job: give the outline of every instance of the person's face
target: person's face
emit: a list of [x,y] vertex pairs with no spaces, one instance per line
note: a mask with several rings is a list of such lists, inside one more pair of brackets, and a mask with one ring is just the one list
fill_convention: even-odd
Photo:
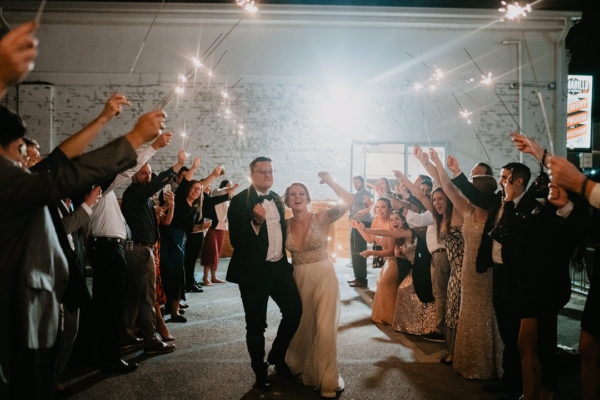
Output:
[[24,142],[21,138],[19,138],[10,143],[5,147],[0,147],[0,154],[1,154],[10,160],[15,162],[22,166],[23,166]]
[[375,209],[375,215],[383,219],[388,219],[391,211],[385,201],[380,200],[376,202]]
[[437,191],[433,193],[433,197],[432,202],[433,202],[433,206],[438,214],[443,215],[446,213],[447,207],[447,199],[445,195],[439,191]]
[[430,197],[431,196],[432,188],[430,185],[426,184],[421,184],[420,187],[421,190],[423,194],[424,194],[428,197]]
[[353,184],[356,191],[358,191],[362,189],[363,187],[363,182],[359,179],[355,179],[357,178],[353,179]]
[[136,179],[137,183],[144,185],[150,183],[151,179],[151,174],[152,172],[150,166],[146,163],[136,174]]
[[35,165],[40,161],[41,161],[41,156],[36,146],[27,146],[26,151],[26,165],[25,163],[26,168],[29,168]]
[[301,209],[307,207],[308,203],[308,196],[305,189],[300,185],[292,185],[289,192],[288,203],[292,210],[296,210]]
[[273,170],[272,163],[267,161],[262,161],[256,163],[251,173],[251,179],[255,187],[261,191],[267,191],[273,184],[273,177],[274,173]]
[[485,175],[486,173],[486,168],[480,165],[475,165],[471,171],[470,179],[471,177],[478,175]]
[[399,215],[395,213],[392,213],[390,216],[390,224],[392,228],[397,230],[401,228],[402,228],[402,221]]
[[189,194],[189,198],[193,201],[194,201],[199,198],[202,192],[202,185],[199,183],[195,183],[190,190]]
[[505,191],[505,185],[511,173],[511,171],[507,169],[503,168],[501,171],[499,180],[498,181],[498,185],[503,189],[501,190]]

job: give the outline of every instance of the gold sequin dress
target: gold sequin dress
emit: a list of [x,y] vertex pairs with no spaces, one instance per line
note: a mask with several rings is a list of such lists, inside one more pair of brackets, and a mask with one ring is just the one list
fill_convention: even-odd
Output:
[[465,247],[462,270],[461,283],[461,300],[454,352],[453,366],[464,378],[473,379],[494,379],[501,376],[501,372],[503,344],[499,334],[492,299],[492,269],[484,273],[478,273],[476,269],[476,260],[486,219],[480,216],[481,223],[476,221],[474,207],[470,208],[464,215],[463,234]]
[[339,286],[334,267],[328,256],[327,247],[327,231],[321,228],[313,214],[303,243],[295,243],[293,236],[289,234],[290,229],[287,230],[286,248],[292,253],[293,274],[297,284],[302,304],[302,317],[298,328],[291,342],[286,355],[286,362],[294,374],[298,374],[304,385],[326,392],[333,392],[337,389],[343,387],[343,381],[338,373],[337,352],[337,330],[339,318],[340,301]]

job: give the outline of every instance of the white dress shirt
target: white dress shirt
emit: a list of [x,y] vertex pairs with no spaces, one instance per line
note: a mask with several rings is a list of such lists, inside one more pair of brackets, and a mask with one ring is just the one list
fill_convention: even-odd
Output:
[[[262,205],[266,212],[266,218],[264,223],[266,224],[269,244],[267,254],[266,261],[273,262],[280,260],[283,256],[282,250],[283,244],[283,238],[280,220],[280,215],[277,206],[273,200],[263,200]],[[260,226],[253,225],[252,225],[257,236],[260,230]],[[257,195],[267,195],[267,193],[261,193],[257,190]]]
[[426,236],[426,240],[428,251],[432,253],[437,250],[445,247],[438,239],[437,231],[434,222],[432,213],[428,210],[423,213],[419,214],[409,210],[406,217],[406,220],[410,228],[411,227],[420,227],[427,226]]
[[126,183],[130,182],[131,178],[157,151],[151,146],[146,146],[137,149],[137,164],[133,167],[117,175],[115,179],[102,195],[98,202],[93,208],[93,212],[90,218],[89,227],[89,235],[96,237],[111,237],[127,240],[127,227],[123,216],[114,190]]

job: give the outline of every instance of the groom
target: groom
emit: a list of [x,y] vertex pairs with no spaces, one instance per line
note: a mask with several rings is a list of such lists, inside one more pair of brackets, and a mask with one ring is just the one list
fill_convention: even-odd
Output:
[[274,364],[278,374],[289,377],[293,376],[284,361],[288,346],[299,324],[302,311],[302,304],[292,272],[292,267],[285,254],[286,225],[282,201],[277,194],[269,190],[273,183],[273,168],[271,158],[259,157],[251,162],[250,167],[252,185],[234,197],[231,201],[228,213],[230,240],[234,250],[227,272],[227,281],[238,283],[245,312],[247,345],[251,360],[251,365],[256,377],[255,388],[265,391],[272,389],[267,374],[267,364],[264,360],[265,352],[264,332],[266,327],[266,311],[269,295],[275,302],[282,312],[282,319],[270,352],[267,359],[268,363]]

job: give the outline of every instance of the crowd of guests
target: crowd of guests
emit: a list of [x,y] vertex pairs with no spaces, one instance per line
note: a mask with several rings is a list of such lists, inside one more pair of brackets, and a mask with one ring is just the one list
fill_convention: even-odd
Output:
[[[0,106],[0,175],[5,183],[0,194],[0,311],[8,328],[0,330],[0,398],[52,398],[74,348],[80,320],[91,320],[93,336],[90,356],[98,366],[116,372],[130,372],[138,366],[121,358],[125,348],[141,348],[146,354],[163,354],[176,349],[162,314],[169,314],[171,322],[184,322],[185,294],[202,290],[194,278],[195,262],[200,255],[206,286],[221,282],[215,274],[227,224],[227,202],[237,186],[223,180],[215,192],[209,185],[225,172],[221,164],[205,179],[194,180],[199,158],[186,168],[187,155],[182,149],[171,167],[155,176],[148,162],[155,153],[169,144],[173,135],[163,131],[166,114],[160,109],[142,115],[129,133],[93,151],[83,153],[102,127],[130,103],[120,94],[110,97],[100,115],[42,159],[37,142],[26,138],[27,131],[20,116]],[[500,379],[485,389],[504,391],[509,398],[549,398],[556,389],[557,314],[570,298],[569,259],[581,235],[597,232],[587,206],[600,208],[600,185],[589,180],[564,158],[554,156],[523,135],[512,134],[516,148],[535,157],[551,174],[540,174],[530,186],[531,171],[525,165],[511,161],[502,168],[497,183],[488,164],[477,163],[468,179],[452,156],[444,166],[435,151],[424,152],[416,145],[415,154],[429,174],[412,182],[397,170],[395,192],[384,178],[377,183],[375,202],[361,177],[354,178],[356,193],[352,207],[352,257],[355,279],[349,283],[356,288],[367,286],[366,257],[378,257],[373,266],[380,267],[372,314],[373,321],[389,324],[399,331],[445,341],[448,353],[442,360],[468,379]],[[37,53],[36,22],[27,23],[7,33],[0,41],[0,98],[31,71]],[[596,279],[593,275],[582,323],[580,348],[583,391],[586,399],[598,398],[600,340]],[[91,299],[85,282],[85,263],[94,269]],[[124,189],[121,205],[114,190]]]
[[[155,175],[148,163],[156,152],[169,145],[173,134],[164,131],[166,114],[160,109],[141,116],[131,131],[115,141],[88,153],[83,152],[105,124],[122,112],[130,103],[122,94],[115,94],[109,98],[99,116],[59,145],[45,158],[41,157],[39,143],[28,137],[24,121],[7,107],[0,107],[0,166],[5,184],[0,196],[2,229],[2,258],[0,272],[2,312],[10,329],[3,329],[0,353],[0,398],[53,398],[71,358],[85,359],[88,364],[113,373],[123,373],[135,370],[138,364],[122,359],[126,352],[134,348],[150,355],[169,353],[176,349],[165,322],[185,322],[186,292],[202,292],[194,277],[194,270],[199,257],[204,268],[204,285],[220,284],[216,271],[227,225],[227,205],[237,186],[223,180],[218,190],[211,191],[212,182],[225,173],[220,164],[205,179],[194,179],[199,157],[186,168],[187,154],[180,149],[173,166]],[[8,87],[24,78],[31,69],[37,52],[36,23],[31,22],[10,31],[0,41],[0,97],[4,96]],[[92,293],[87,289],[86,264],[92,268]],[[124,190],[120,202],[116,190]]]
[[[455,157],[449,156],[444,164],[433,148],[426,152],[416,145],[413,153],[428,173],[412,181],[399,171],[393,171],[397,181],[394,191],[388,179],[381,178],[373,185],[373,195],[367,188],[363,178],[357,175],[353,181],[356,191],[351,212],[351,253],[355,279],[348,283],[354,287],[367,287],[367,258],[373,257],[373,268],[380,268],[372,309],[372,321],[389,325],[399,332],[422,336],[426,340],[445,342],[447,353],[440,361],[451,366],[465,378],[487,381],[482,390],[502,393],[509,399],[551,399],[557,388],[557,315],[570,299],[570,261],[576,247],[586,236],[597,237],[594,208],[600,186],[590,181],[565,159],[551,155],[531,139],[513,132],[511,138],[518,150],[531,155],[540,163],[540,173],[533,181],[530,169],[522,163],[508,162],[502,168],[497,182],[490,166],[482,162],[475,165],[468,177],[462,172]],[[585,398],[598,398],[598,341],[599,337],[597,303],[593,278],[583,318],[580,348],[582,360],[582,376]]]

